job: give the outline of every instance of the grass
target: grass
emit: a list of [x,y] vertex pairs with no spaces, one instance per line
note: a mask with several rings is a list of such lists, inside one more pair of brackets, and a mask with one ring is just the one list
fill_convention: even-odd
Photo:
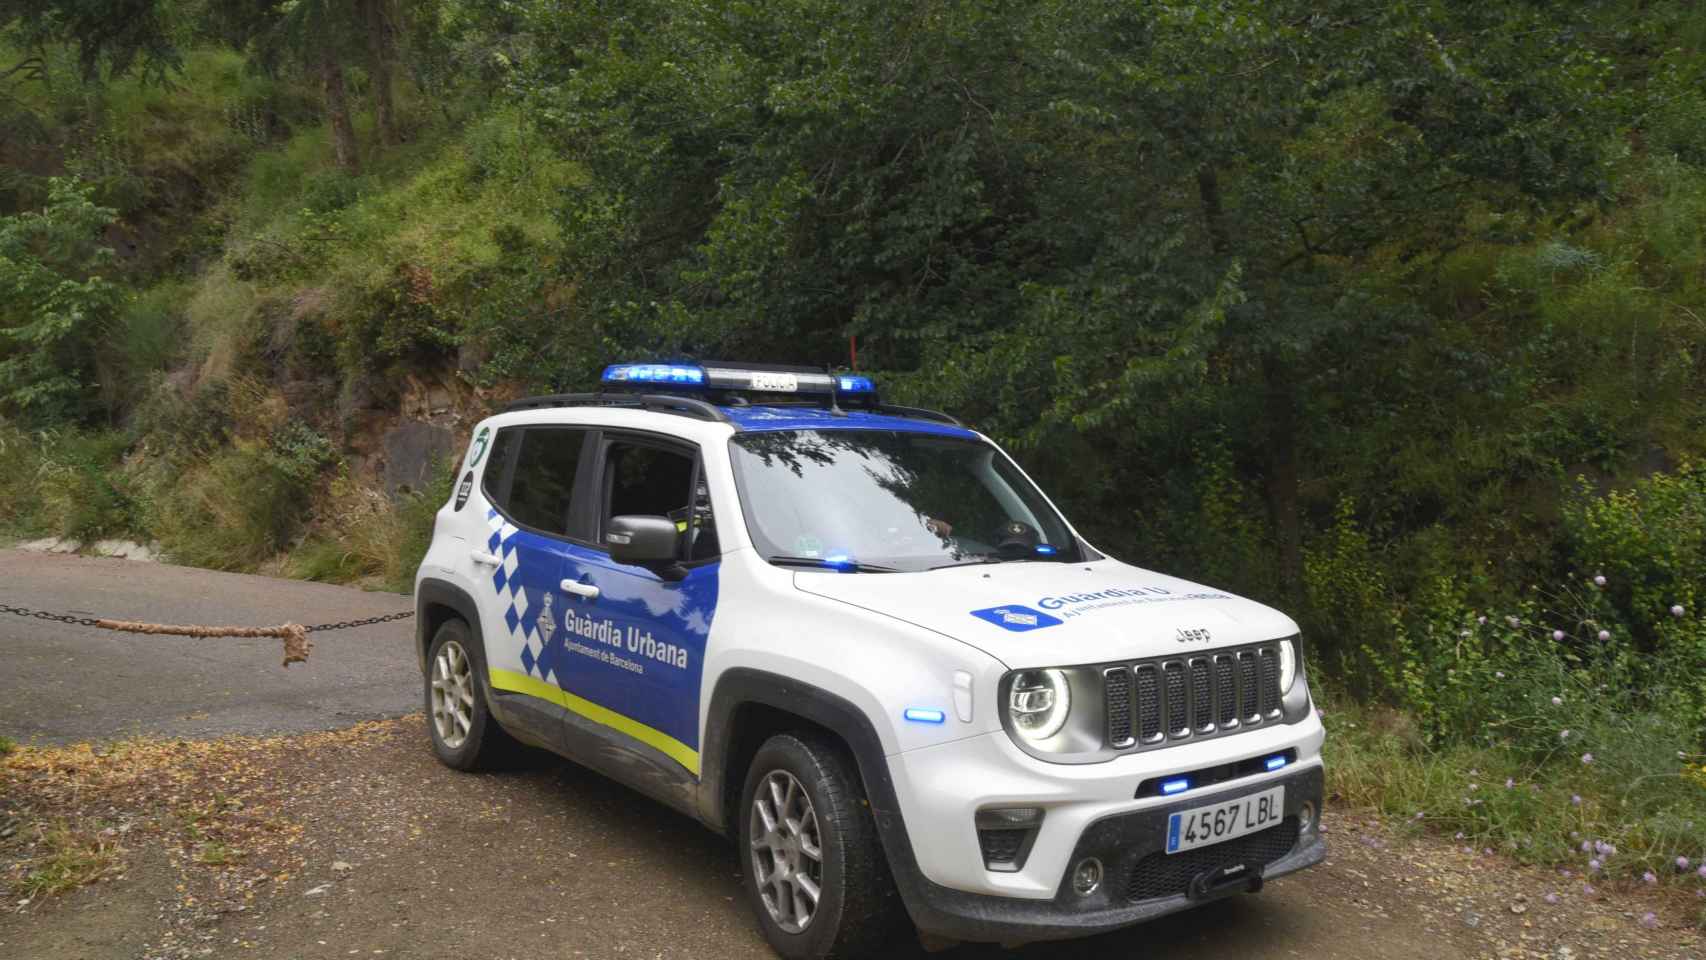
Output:
[[4,735],[0,735],[0,757],[7,756],[16,750],[18,745],[15,739]]
[[70,829],[63,821],[39,828],[33,855],[21,862],[21,873],[15,885],[16,892],[26,899],[58,895],[105,878],[122,869],[121,851],[116,843]]
[[[1331,791],[1339,803],[1372,809],[1475,849],[1492,848],[1527,863],[1554,866],[1591,879],[1641,883],[1649,872],[1655,883],[1706,891],[1706,876],[1697,873],[1706,857],[1706,757],[1675,752],[1675,735],[1656,717],[1630,719],[1637,728],[1652,723],[1653,730],[1627,729],[1603,740],[1592,763],[1580,762],[1573,747],[1567,756],[1543,763],[1501,746],[1429,746],[1411,719],[1388,708],[1357,706],[1348,702],[1329,705],[1324,718],[1328,731],[1326,753]],[[1593,731],[1571,731],[1571,736],[1592,737]]]

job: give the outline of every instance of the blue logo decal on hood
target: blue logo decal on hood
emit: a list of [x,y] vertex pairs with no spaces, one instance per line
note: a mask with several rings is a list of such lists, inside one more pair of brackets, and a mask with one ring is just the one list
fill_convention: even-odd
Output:
[[1063,620],[1024,605],[1010,604],[997,607],[971,611],[972,615],[1008,630],[1016,632],[1023,632],[1061,624]]

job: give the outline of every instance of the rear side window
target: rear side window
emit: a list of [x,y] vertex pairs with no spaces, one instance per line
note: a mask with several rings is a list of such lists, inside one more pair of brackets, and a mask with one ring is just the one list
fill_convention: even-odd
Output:
[[[585,429],[543,426],[499,431],[492,450],[493,463],[487,474],[486,492],[489,499],[516,524],[558,536],[571,536],[571,509],[573,492],[587,434]],[[513,466],[506,477],[493,482],[492,475],[502,467],[513,456]],[[512,454],[510,447],[520,445]]]

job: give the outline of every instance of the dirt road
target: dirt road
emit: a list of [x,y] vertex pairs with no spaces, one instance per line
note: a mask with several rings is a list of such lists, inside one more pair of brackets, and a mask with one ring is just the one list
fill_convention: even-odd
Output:
[[[107,697],[81,679],[65,688],[88,690],[77,713],[37,701],[28,717],[44,743],[153,723],[253,729],[345,727],[269,738],[167,739],[23,749],[0,761],[0,953],[2,958],[373,957],[441,958],[716,957],[721,960],[769,957],[742,899],[733,847],[692,822],[580,768],[543,756],[511,772],[458,774],[435,763],[419,716],[358,724],[310,723],[329,702],[380,714],[414,700],[417,680],[387,649],[407,643],[390,636],[316,650],[318,674],[283,674],[270,647],[248,651],[246,663],[186,644],[171,655],[244,693],[189,722],[140,695]],[[1341,811],[1326,820],[1334,850],[1325,866],[1272,884],[1265,891],[1094,940],[1023,948],[961,947],[945,958],[1135,957],[1202,960],[1304,957],[1325,960],[1435,960],[1439,958],[1703,958],[1690,899],[1636,890],[1582,891],[1581,882]],[[283,615],[305,585],[222,577],[223,592],[190,594],[210,618],[243,622],[235,597],[259,598]],[[68,559],[53,575],[103,614],[122,598],[78,582],[86,573],[105,589],[112,565]],[[398,598],[312,587],[328,618],[393,609]],[[101,879],[70,892],[52,895],[28,889],[23,878],[61,861]],[[18,735],[16,702],[0,699],[0,732]],[[85,651],[69,639],[35,636],[29,649]],[[44,656],[31,667],[36,682],[55,682],[53,660]],[[148,570],[127,579],[184,576],[186,584],[210,574]],[[0,639],[63,629],[26,623]],[[242,688],[249,671],[276,685]],[[160,593],[157,609],[183,619]],[[196,688],[164,683],[172,697]],[[55,715],[84,727],[55,729]]]

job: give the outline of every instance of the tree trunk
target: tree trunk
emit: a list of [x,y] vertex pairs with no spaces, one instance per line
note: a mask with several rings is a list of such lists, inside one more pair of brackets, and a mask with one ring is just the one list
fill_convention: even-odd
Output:
[[393,52],[392,25],[386,13],[385,0],[364,0],[368,36],[369,70],[372,78],[377,129],[381,142],[386,145],[394,145],[401,142],[395,119],[393,92],[394,57]]
[[339,168],[353,172],[359,168],[358,147],[349,109],[344,80],[344,73],[341,65],[329,58],[322,59],[320,68],[327,114],[331,127],[334,155]]
[[1276,539],[1281,584],[1286,600],[1297,610],[1302,601],[1303,565],[1299,486],[1296,452],[1296,402],[1290,366],[1271,348],[1262,357],[1265,398],[1265,454],[1270,515]]

